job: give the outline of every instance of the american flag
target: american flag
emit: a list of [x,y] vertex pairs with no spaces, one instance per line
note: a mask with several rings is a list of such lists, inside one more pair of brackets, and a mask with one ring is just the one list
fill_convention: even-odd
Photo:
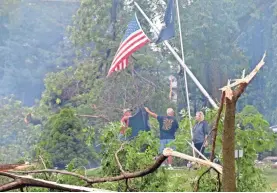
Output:
[[107,76],[109,76],[115,71],[119,71],[126,68],[128,64],[128,59],[131,54],[139,49],[149,42],[150,42],[150,40],[143,31],[138,20],[136,15],[135,15],[128,25],[128,26],[122,41],[117,51],[110,68]]

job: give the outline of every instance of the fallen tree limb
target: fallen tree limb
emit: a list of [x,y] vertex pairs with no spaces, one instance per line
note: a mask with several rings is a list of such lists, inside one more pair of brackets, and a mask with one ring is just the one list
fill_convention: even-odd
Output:
[[108,191],[106,190],[98,189],[94,188],[90,188],[78,186],[63,184],[59,184],[55,182],[48,181],[39,179],[35,179],[31,177],[27,176],[21,176],[4,172],[0,172],[0,175],[15,179],[11,182],[0,186],[0,192],[13,190],[15,189],[19,189],[21,188],[30,186],[35,187],[49,188],[57,190],[73,192],[83,192],[104,191]]
[[13,173],[28,174],[43,173],[56,173],[60,174],[73,176],[78,178],[87,182],[90,182],[90,179],[86,177],[85,176],[70,172],[58,170],[50,169],[44,169],[46,170],[41,170],[25,171],[11,171],[8,173]]
[[0,171],[5,171],[14,170],[18,170],[25,169],[32,166],[33,165],[25,164],[0,164]]
[[173,150],[169,148],[165,148],[163,151],[163,155],[166,156],[172,156],[177,157],[188,160],[194,162],[196,162],[202,165],[208,166],[213,168],[221,174],[222,174],[222,166],[218,164],[211,162],[208,160],[204,160],[187,155],[176,151],[173,151]]
[[102,191],[104,190],[75,186],[68,185],[62,184],[58,184],[54,182],[47,181],[45,180],[35,179],[31,177],[24,176],[20,176],[12,173],[14,173],[21,173],[25,174],[38,173],[57,173],[74,176],[79,178],[85,181],[90,185],[92,184],[99,183],[117,181],[129,179],[133,178],[142,177],[153,172],[159,168],[160,166],[167,157],[163,155],[158,156],[158,157],[153,165],[144,170],[131,173],[127,172],[118,176],[107,177],[99,178],[88,178],[84,176],[70,172],[54,170],[47,170],[25,171],[15,171],[11,173],[4,172],[0,172],[0,175],[8,177],[15,179],[15,181],[4,185],[0,186],[0,191],[6,191],[16,189],[27,186],[31,186],[48,188],[60,190],[65,191]]
[[160,167],[163,162],[164,161],[168,158],[167,157],[163,155],[161,155],[157,157],[156,161],[153,165],[146,169],[142,171],[132,172],[134,173],[125,172],[124,175],[122,174],[118,176],[113,177],[95,178],[91,179],[90,184],[92,184],[104,182],[109,182],[116,181],[133,178],[142,177],[148,174],[152,173]]

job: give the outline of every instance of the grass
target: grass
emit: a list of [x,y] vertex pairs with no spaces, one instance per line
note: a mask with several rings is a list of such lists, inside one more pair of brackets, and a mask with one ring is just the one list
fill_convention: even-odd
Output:
[[263,172],[264,176],[266,177],[267,181],[272,189],[273,191],[277,191],[277,169],[269,168],[265,168]]

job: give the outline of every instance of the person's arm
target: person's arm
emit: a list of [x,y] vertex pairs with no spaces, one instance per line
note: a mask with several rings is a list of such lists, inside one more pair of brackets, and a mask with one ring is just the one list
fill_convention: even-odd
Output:
[[128,126],[127,124],[126,126],[126,121],[130,118],[128,116],[124,116],[121,120],[121,123],[122,127],[120,128],[127,128]]
[[146,112],[151,116],[157,119],[158,115],[156,113],[152,112],[146,107],[145,108]]

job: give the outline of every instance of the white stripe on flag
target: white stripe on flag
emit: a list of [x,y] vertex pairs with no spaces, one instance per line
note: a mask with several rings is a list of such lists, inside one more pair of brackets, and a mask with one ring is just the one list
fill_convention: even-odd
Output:
[[118,51],[120,51],[122,46],[126,43],[124,42],[128,42],[130,38],[131,38],[142,32],[144,35],[144,32],[140,29],[134,32],[134,33],[129,35],[123,42],[121,42],[116,54],[115,53],[115,57],[118,53]]
[[117,60],[115,64],[114,62],[114,64],[113,66],[119,65],[118,64],[123,57],[127,57],[125,56],[129,53],[135,48],[139,45],[148,40],[148,38],[146,37],[143,39],[142,39],[131,46],[131,47],[124,51],[124,53],[122,53],[118,60]]
[[129,38],[132,40],[128,40],[129,42],[123,46],[120,50],[117,51],[119,51],[116,55],[112,63],[112,64],[118,62],[118,57],[119,59],[122,54],[122,52],[124,52],[129,46],[133,44],[141,38],[144,37],[144,34],[141,34],[136,37],[132,39],[131,39],[132,37]]
[[126,60],[125,58],[123,62],[124,66],[124,70],[127,66]]

